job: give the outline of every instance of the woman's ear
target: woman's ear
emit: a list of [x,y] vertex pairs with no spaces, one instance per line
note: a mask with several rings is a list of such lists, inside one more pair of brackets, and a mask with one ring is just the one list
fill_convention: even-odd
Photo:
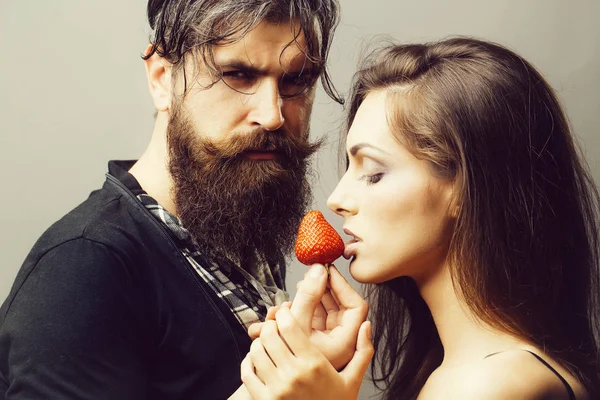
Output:
[[457,218],[460,212],[461,207],[460,206],[460,202],[458,193],[456,180],[449,184],[446,192],[448,204],[448,216],[453,219]]
[[457,219],[460,212],[460,208],[456,201],[453,201],[450,205],[449,215],[454,219]]
[[[149,88],[150,93],[153,100],[154,105],[158,112],[162,112],[166,111],[170,108],[172,97],[171,71],[172,71],[171,65],[168,61],[161,57],[155,52],[151,57],[145,60],[145,64]],[[149,45],[146,50],[145,54],[149,54],[153,45]]]

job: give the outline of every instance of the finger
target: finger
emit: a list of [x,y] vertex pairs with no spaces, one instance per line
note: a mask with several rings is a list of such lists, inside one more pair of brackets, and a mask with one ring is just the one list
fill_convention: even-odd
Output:
[[313,317],[315,310],[320,303],[326,289],[327,277],[324,266],[320,264],[314,264],[311,268],[305,280],[301,281],[295,298],[290,309],[294,317],[303,331],[308,335],[311,330]]
[[264,323],[253,323],[248,329],[248,333],[249,337],[253,340],[259,337]]
[[316,309],[313,316],[312,325],[312,329],[314,330],[323,331],[326,329],[327,319],[328,316],[326,311],[322,304],[319,304]]
[[267,316],[266,314],[265,320],[274,320],[274,317],[276,313],[279,308],[279,306],[272,306],[274,307],[269,307],[267,311]]
[[339,304],[340,308],[353,309],[360,309],[364,311],[365,318],[368,310],[367,303],[359,293],[350,285],[336,268],[333,265],[330,269],[331,275],[330,282],[332,294]]
[[257,377],[254,370],[254,366],[252,363],[251,359],[248,354],[242,362],[240,367],[241,379],[248,392],[250,393],[251,397],[255,399],[259,399],[268,398],[268,394],[267,389],[263,382]]
[[328,313],[339,311],[340,308],[338,303],[331,290],[327,290],[322,299],[321,302],[324,308],[327,312]]
[[290,360],[293,359],[294,355],[280,336],[278,330],[277,324],[273,321],[268,321],[264,326],[261,333],[260,338],[261,343],[272,361],[277,368],[290,363]]
[[[338,313],[332,312],[328,315],[326,326],[326,330],[330,333],[330,338],[334,340],[323,353],[330,361],[335,368],[339,370],[345,366],[353,357],[355,350],[359,331],[362,324],[366,319],[368,311],[368,306],[366,302],[346,281],[336,268],[331,268],[331,277],[330,282],[332,286],[332,295],[340,294],[336,300],[340,302],[340,309]],[[310,339],[317,344],[316,339]]]
[[252,342],[250,349],[249,355],[253,365],[254,365],[256,375],[262,382],[268,385],[269,383],[269,377],[272,377],[276,375],[276,368],[263,346],[260,339],[257,339]]
[[287,344],[287,345],[296,357],[323,357],[319,350],[318,351],[310,341],[308,335],[304,332],[294,316],[288,308],[281,308],[276,315],[276,320],[280,335]]
[[358,335],[356,349],[353,357],[340,374],[348,384],[360,386],[374,353],[374,349],[371,341],[372,333],[372,327],[370,321],[365,321],[360,327]]

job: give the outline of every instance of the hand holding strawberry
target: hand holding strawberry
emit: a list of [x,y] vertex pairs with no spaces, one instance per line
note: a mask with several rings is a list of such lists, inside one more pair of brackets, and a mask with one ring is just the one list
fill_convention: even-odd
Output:
[[[335,369],[340,370],[350,361],[355,353],[359,328],[366,318],[368,310],[368,304],[345,279],[336,268],[332,266],[329,279],[322,268],[332,263],[343,253],[344,244],[341,238],[319,211],[311,211],[303,219],[300,226],[295,251],[299,261],[312,267],[298,284],[296,295],[293,302],[287,305],[302,331],[308,336],[310,341],[329,361]],[[249,329],[249,336],[254,340],[261,337],[264,322],[252,325]],[[269,308],[266,320],[275,320],[276,314],[280,307]]]

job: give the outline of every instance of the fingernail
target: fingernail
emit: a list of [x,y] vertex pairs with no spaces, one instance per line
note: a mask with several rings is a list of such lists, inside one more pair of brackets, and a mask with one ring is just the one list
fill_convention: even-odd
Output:
[[323,266],[319,264],[314,264],[309,271],[309,274],[308,274],[310,277],[317,278],[324,274],[325,270]]

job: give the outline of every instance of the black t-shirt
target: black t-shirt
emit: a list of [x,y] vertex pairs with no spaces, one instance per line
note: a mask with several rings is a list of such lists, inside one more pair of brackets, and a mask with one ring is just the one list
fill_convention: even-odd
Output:
[[0,310],[0,399],[78,399],[225,399],[240,386],[239,365],[249,349],[250,340],[231,312],[195,273],[161,226],[134,197],[143,189],[127,171],[131,163],[111,162],[105,185],[45,232],[34,246],[20,270],[10,293]]

